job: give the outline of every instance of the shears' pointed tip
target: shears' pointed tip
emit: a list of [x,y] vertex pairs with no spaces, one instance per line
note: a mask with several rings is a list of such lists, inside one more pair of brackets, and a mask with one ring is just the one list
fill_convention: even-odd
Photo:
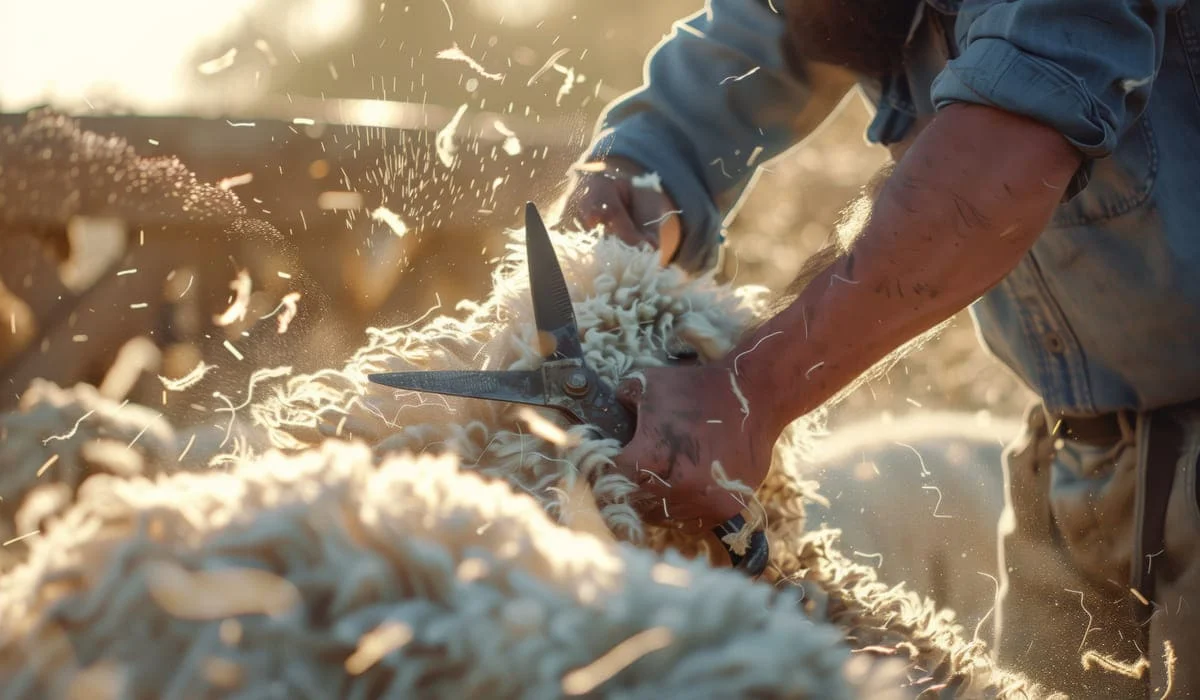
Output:
[[419,382],[413,383],[412,379],[418,375],[412,372],[391,372],[387,373],[372,373],[367,375],[367,379],[371,383],[396,389],[400,389],[417,390],[421,385]]
[[526,226],[528,227],[534,224],[541,225],[541,218],[536,206],[532,201],[527,201],[525,207],[525,218]]

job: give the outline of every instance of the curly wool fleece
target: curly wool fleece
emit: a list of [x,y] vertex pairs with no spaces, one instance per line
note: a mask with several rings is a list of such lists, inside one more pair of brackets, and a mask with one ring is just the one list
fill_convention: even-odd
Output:
[[29,560],[0,581],[0,683],[5,698],[98,697],[121,698],[304,698],[441,697],[552,698],[575,695],[639,698],[802,698],[901,697],[902,667],[872,665],[850,653],[836,628],[812,623],[798,608],[799,597],[693,561],[612,544],[553,525],[533,500],[458,469],[452,457],[389,458],[376,467],[366,447],[332,441],[289,458],[275,452],[226,472],[181,473],[153,481],[100,475],[83,485],[76,505],[32,548]]

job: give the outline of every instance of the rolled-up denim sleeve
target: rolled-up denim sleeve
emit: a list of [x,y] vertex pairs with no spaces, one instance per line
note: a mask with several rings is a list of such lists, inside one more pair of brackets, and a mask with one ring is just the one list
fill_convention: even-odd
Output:
[[1088,159],[1109,156],[1123,133],[1143,113],[1162,59],[1167,15],[1184,3],[1180,0],[963,0],[956,29],[961,52],[936,79],[931,92],[937,109],[952,103],[971,103],[990,106],[1029,117],[1056,129]]
[[677,22],[672,33],[659,44],[646,61],[644,85],[613,102],[603,117],[589,157],[623,156],[657,172],[679,209],[687,236],[704,238],[705,245],[697,246],[695,237],[686,248],[706,259],[679,262],[689,268],[706,268],[715,263],[724,217],[734,208],[759,164],[786,150],[803,136],[795,128],[797,117],[809,100],[810,86],[787,67],[781,45],[786,23],[768,0],[708,0],[705,10]]

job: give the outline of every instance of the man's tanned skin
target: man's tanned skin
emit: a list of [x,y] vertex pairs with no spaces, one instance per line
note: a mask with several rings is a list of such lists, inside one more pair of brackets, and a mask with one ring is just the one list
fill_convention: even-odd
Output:
[[[743,339],[722,361],[703,367],[649,369],[644,382],[634,381],[622,386],[623,399],[638,409],[637,435],[616,461],[620,470],[641,485],[640,511],[649,522],[670,520],[698,530],[707,529],[738,513],[743,506],[713,481],[710,464],[719,461],[731,477],[755,488],[766,478],[773,444],[788,424],[817,407],[894,350],[962,310],[1008,274],[1038,238],[1081,162],[1081,156],[1057,131],[1020,116],[983,106],[953,105],[942,110],[909,149],[883,187],[870,220],[852,246],[800,293],[791,305]],[[703,435],[714,420],[721,421],[724,440],[693,440],[682,450],[675,435]]]

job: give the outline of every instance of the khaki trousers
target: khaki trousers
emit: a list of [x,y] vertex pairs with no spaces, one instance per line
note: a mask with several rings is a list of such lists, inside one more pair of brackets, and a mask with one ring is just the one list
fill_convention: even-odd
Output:
[[[996,654],[1000,663],[1072,698],[1200,698],[1200,508],[1197,497],[1197,459],[1200,454],[1200,415],[1181,411],[1156,413],[1151,421],[1140,418],[1122,422],[1120,441],[1108,447],[1055,438],[1043,411],[1038,406],[1027,413],[1025,433],[1006,450],[1004,461],[1006,500],[998,531],[1000,585],[996,610]],[[1181,422],[1185,436],[1165,517],[1165,546],[1147,557],[1157,579],[1150,620],[1139,625],[1133,612],[1136,599],[1130,585],[1131,560],[1138,531],[1135,504],[1138,465],[1148,425],[1165,418]]]

